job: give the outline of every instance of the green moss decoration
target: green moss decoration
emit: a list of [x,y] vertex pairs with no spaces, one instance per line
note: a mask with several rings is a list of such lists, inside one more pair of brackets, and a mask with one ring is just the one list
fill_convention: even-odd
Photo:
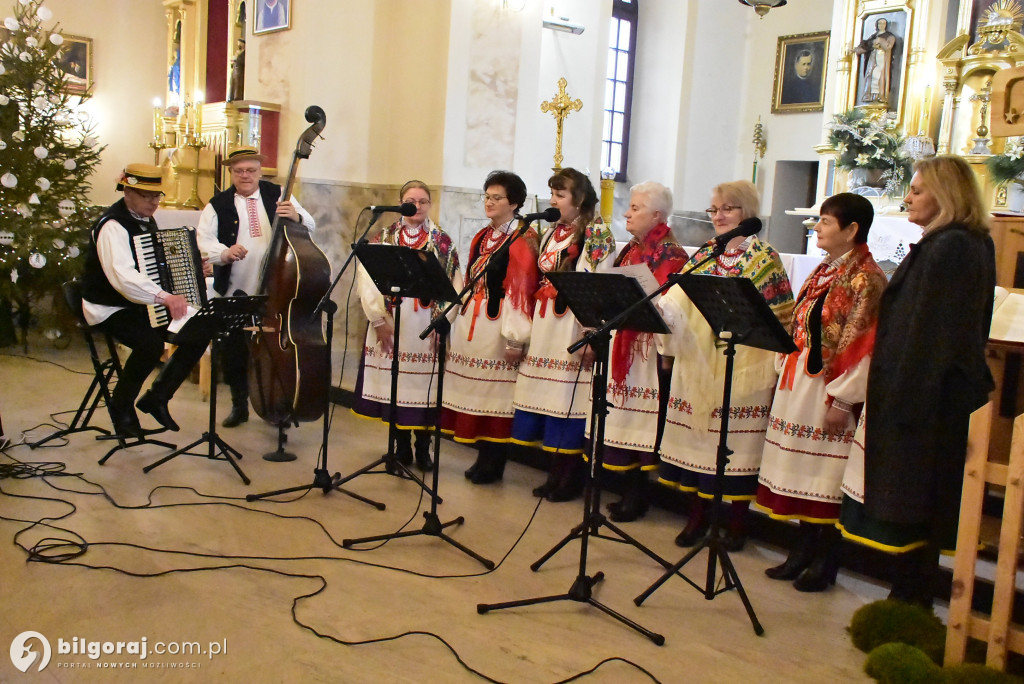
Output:
[[969,663],[943,669],[946,684],[1021,684],[1023,680],[1019,678],[980,664]]
[[865,672],[881,684],[934,684],[945,682],[944,671],[937,665],[922,651],[916,647],[901,643],[887,643],[876,648],[870,652],[865,667]]
[[945,641],[945,627],[935,615],[921,607],[891,600],[881,600],[866,605],[857,610],[852,619],[849,630],[854,645],[860,650],[867,653],[882,645],[897,642],[919,648],[936,664],[942,664]]

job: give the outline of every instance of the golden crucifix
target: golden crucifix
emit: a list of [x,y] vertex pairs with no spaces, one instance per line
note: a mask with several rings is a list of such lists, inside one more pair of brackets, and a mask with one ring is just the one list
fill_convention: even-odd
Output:
[[570,111],[580,111],[583,105],[580,99],[571,100],[566,92],[567,81],[564,77],[559,79],[558,86],[559,90],[557,96],[550,101],[541,103],[541,112],[552,113],[556,120],[556,143],[553,170],[557,171],[561,169],[561,163],[563,159],[562,151],[563,129],[563,123]]

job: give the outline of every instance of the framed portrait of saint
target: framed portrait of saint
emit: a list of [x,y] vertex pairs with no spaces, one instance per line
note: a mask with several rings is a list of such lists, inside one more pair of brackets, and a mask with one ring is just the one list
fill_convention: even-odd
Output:
[[253,26],[253,33],[258,35],[288,29],[291,23],[291,0],[256,0],[253,4],[254,9]]
[[781,36],[778,39],[771,112],[776,113],[823,111],[829,38],[830,32],[820,32]]
[[853,46],[856,74],[855,106],[884,106],[887,112],[899,113],[906,68],[905,50],[910,16],[906,9],[895,10],[867,13],[860,18],[858,39]]
[[91,38],[87,38],[63,34],[62,48],[57,58],[57,66],[67,75],[66,88],[68,92],[75,94],[84,93],[93,86],[93,42]]

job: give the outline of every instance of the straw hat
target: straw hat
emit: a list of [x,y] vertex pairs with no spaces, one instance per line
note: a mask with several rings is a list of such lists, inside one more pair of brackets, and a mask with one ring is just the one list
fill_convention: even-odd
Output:
[[116,191],[123,191],[126,186],[134,189],[147,191],[164,192],[162,171],[160,167],[148,164],[134,163],[126,166],[117,182]]
[[252,146],[240,146],[229,153],[227,157],[224,159],[223,164],[230,166],[236,163],[244,161],[253,161],[262,162],[264,158],[257,148]]

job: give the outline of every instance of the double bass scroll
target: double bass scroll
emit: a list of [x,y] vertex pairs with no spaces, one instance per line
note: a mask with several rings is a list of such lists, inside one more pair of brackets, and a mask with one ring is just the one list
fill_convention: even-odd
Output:
[[[249,379],[250,401],[255,412],[263,419],[276,425],[317,420],[322,416],[327,403],[331,374],[330,355],[321,314],[314,315],[317,305],[329,288],[331,267],[326,255],[312,240],[308,229],[300,223],[277,215],[273,224],[271,242],[263,263],[258,294],[267,295],[266,309],[260,318],[259,331],[251,338]],[[306,108],[305,119],[312,124],[299,137],[287,180],[282,190],[282,200],[289,200],[299,160],[310,156],[313,144],[325,127],[326,116],[322,108],[314,105]]]

